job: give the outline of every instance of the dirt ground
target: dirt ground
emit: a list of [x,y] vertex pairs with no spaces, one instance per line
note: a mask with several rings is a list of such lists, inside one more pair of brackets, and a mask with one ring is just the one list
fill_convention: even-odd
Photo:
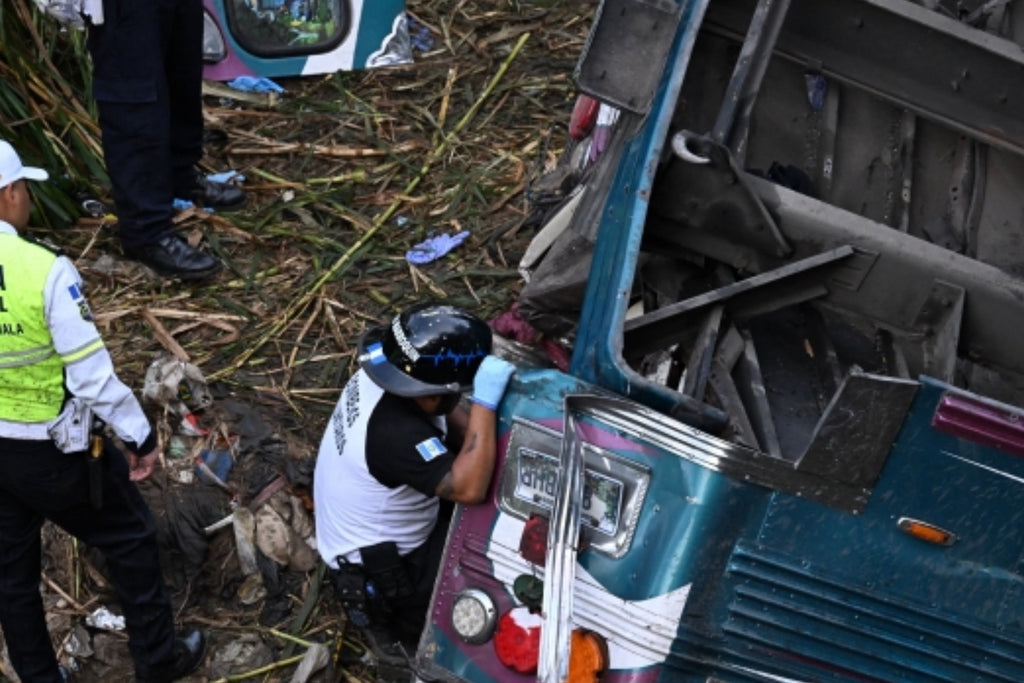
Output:
[[[206,98],[208,171],[238,170],[251,199],[241,212],[208,214],[191,208],[179,215],[179,230],[219,255],[228,267],[212,281],[196,285],[164,280],[122,256],[109,217],[85,217],[59,231],[36,229],[35,235],[58,244],[73,258],[87,282],[89,301],[124,381],[141,393],[150,364],[171,356],[194,365],[208,384],[213,403],[195,412],[202,435],[184,425],[174,402],[145,404],[162,435],[167,468],[142,488],[157,515],[179,627],[202,626],[210,638],[209,656],[193,680],[289,680],[311,643],[333,642],[340,612],[307,547],[295,546],[312,531],[308,487],[320,435],[342,386],[353,370],[354,344],[362,330],[427,297],[465,307],[488,319],[510,308],[521,286],[516,264],[533,233],[542,199],[534,182],[562,153],[575,92],[571,76],[597,2],[409,1],[410,16],[430,30],[431,47],[415,51],[415,65],[380,70],[277,80],[287,91],[273,102],[230,96],[212,87]],[[129,680],[124,632],[85,625],[103,607],[118,610],[98,557],[48,527],[43,588],[55,644],[80,681]],[[257,553],[257,573],[248,573],[230,525],[208,534],[202,528],[230,513],[233,505],[275,525],[277,557]],[[439,261],[416,267],[406,262],[405,251],[428,236],[469,230],[469,239]],[[195,480],[194,459],[204,451],[234,454],[227,490]],[[352,662],[338,680],[373,680],[367,668]],[[323,671],[309,680],[328,680]]]

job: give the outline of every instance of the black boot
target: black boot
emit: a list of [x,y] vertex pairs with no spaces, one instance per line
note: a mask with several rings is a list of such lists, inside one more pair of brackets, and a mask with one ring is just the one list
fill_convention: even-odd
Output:
[[176,638],[172,648],[172,659],[157,671],[152,672],[148,678],[135,678],[136,683],[170,683],[193,673],[200,665],[205,657],[206,647],[205,635],[199,629],[194,629]]
[[152,243],[126,251],[126,255],[149,266],[159,274],[166,277],[176,277],[186,280],[203,279],[216,273],[221,267],[220,262],[212,256],[191,246],[175,232]]

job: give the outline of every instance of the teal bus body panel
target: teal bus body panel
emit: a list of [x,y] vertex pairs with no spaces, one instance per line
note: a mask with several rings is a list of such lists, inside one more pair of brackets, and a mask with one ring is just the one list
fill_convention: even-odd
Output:
[[[934,430],[930,422],[946,387],[925,379],[866,508],[857,516],[776,492],[758,529],[738,541],[725,573],[724,610],[718,614],[729,649],[757,651],[774,658],[794,654],[832,669],[839,680],[863,680],[862,675],[883,681],[1024,681],[1024,575],[1024,459]],[[929,544],[898,529],[902,518],[919,520],[955,534],[957,540],[950,546]]]

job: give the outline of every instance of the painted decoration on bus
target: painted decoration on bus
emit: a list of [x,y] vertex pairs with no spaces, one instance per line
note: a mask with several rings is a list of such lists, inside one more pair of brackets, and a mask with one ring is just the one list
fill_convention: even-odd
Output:
[[204,79],[228,81],[244,76],[268,78],[318,74],[412,63],[412,49],[403,0],[204,0]]

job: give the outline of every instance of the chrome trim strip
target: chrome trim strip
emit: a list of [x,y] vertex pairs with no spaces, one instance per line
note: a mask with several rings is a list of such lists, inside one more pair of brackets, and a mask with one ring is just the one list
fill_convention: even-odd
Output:
[[541,637],[537,679],[539,683],[560,683],[568,677],[573,608],[573,590],[578,552],[584,469],[583,443],[576,412],[586,410],[592,397],[568,395],[564,401],[564,437],[560,456],[561,466],[549,530],[545,564],[546,576],[544,583],[542,610],[545,625],[541,633]]

